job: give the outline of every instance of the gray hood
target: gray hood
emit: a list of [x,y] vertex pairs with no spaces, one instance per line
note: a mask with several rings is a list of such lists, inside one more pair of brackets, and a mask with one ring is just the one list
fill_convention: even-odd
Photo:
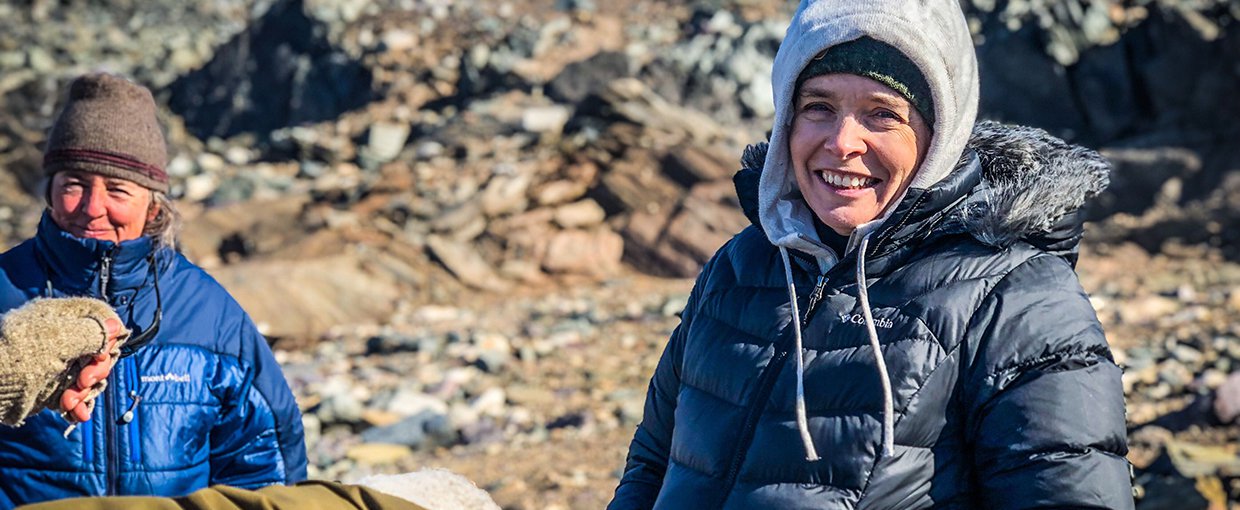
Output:
[[[975,52],[965,18],[956,2],[913,0],[802,0],[775,58],[772,79],[776,116],[760,182],[759,214],[767,236],[773,244],[814,255],[823,266],[834,263],[835,255],[819,241],[814,226],[812,212],[800,197],[789,155],[788,140],[791,129],[796,79],[810,60],[829,47],[865,36],[890,44],[908,56],[925,77],[931,89],[936,117],[935,129],[926,156],[910,184],[910,188],[925,189],[940,181],[951,172],[963,152],[976,118],[979,90]],[[872,230],[883,221],[884,216],[859,227],[853,239]],[[891,213],[903,197],[897,197],[884,215]]]

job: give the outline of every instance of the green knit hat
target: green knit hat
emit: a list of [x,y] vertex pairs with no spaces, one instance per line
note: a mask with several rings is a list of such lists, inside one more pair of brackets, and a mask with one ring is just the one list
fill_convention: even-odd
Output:
[[913,62],[899,50],[889,44],[867,37],[862,38],[832,46],[812,60],[798,76],[797,89],[808,79],[825,74],[840,73],[852,74],[872,79],[889,87],[906,98],[932,128],[935,122],[934,106],[930,87],[924,76]]

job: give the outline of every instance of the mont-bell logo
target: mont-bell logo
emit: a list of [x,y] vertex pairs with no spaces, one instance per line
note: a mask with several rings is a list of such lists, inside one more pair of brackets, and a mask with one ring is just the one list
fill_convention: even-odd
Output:
[[163,383],[167,382],[182,383],[186,383],[191,381],[191,376],[187,373],[184,374],[168,373],[156,375],[144,375],[139,378],[142,383]]
[[[852,314],[840,314],[841,323],[850,324],[865,325],[865,320],[864,315],[860,313],[854,313]],[[893,327],[893,322],[890,318],[880,317],[874,317],[874,324],[876,328],[880,328],[889,329]]]

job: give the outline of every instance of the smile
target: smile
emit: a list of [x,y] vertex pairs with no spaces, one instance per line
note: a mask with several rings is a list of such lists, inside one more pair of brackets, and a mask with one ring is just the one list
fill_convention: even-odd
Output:
[[823,171],[814,171],[824,183],[833,188],[846,190],[851,189],[861,189],[871,187],[877,184],[880,180],[875,178],[840,172],[825,170]]

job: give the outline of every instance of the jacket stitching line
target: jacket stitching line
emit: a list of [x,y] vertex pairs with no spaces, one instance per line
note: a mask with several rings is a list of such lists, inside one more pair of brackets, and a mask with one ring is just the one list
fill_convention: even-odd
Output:
[[1101,345],[1096,347],[1081,349],[1072,349],[1057,351],[1051,354],[1032,359],[1010,366],[995,370],[983,379],[989,384],[993,384],[1001,377],[1016,372],[1023,372],[1030,368],[1050,361],[1061,360],[1072,358],[1082,355],[1088,355],[1092,357],[1100,357],[1105,360]]

